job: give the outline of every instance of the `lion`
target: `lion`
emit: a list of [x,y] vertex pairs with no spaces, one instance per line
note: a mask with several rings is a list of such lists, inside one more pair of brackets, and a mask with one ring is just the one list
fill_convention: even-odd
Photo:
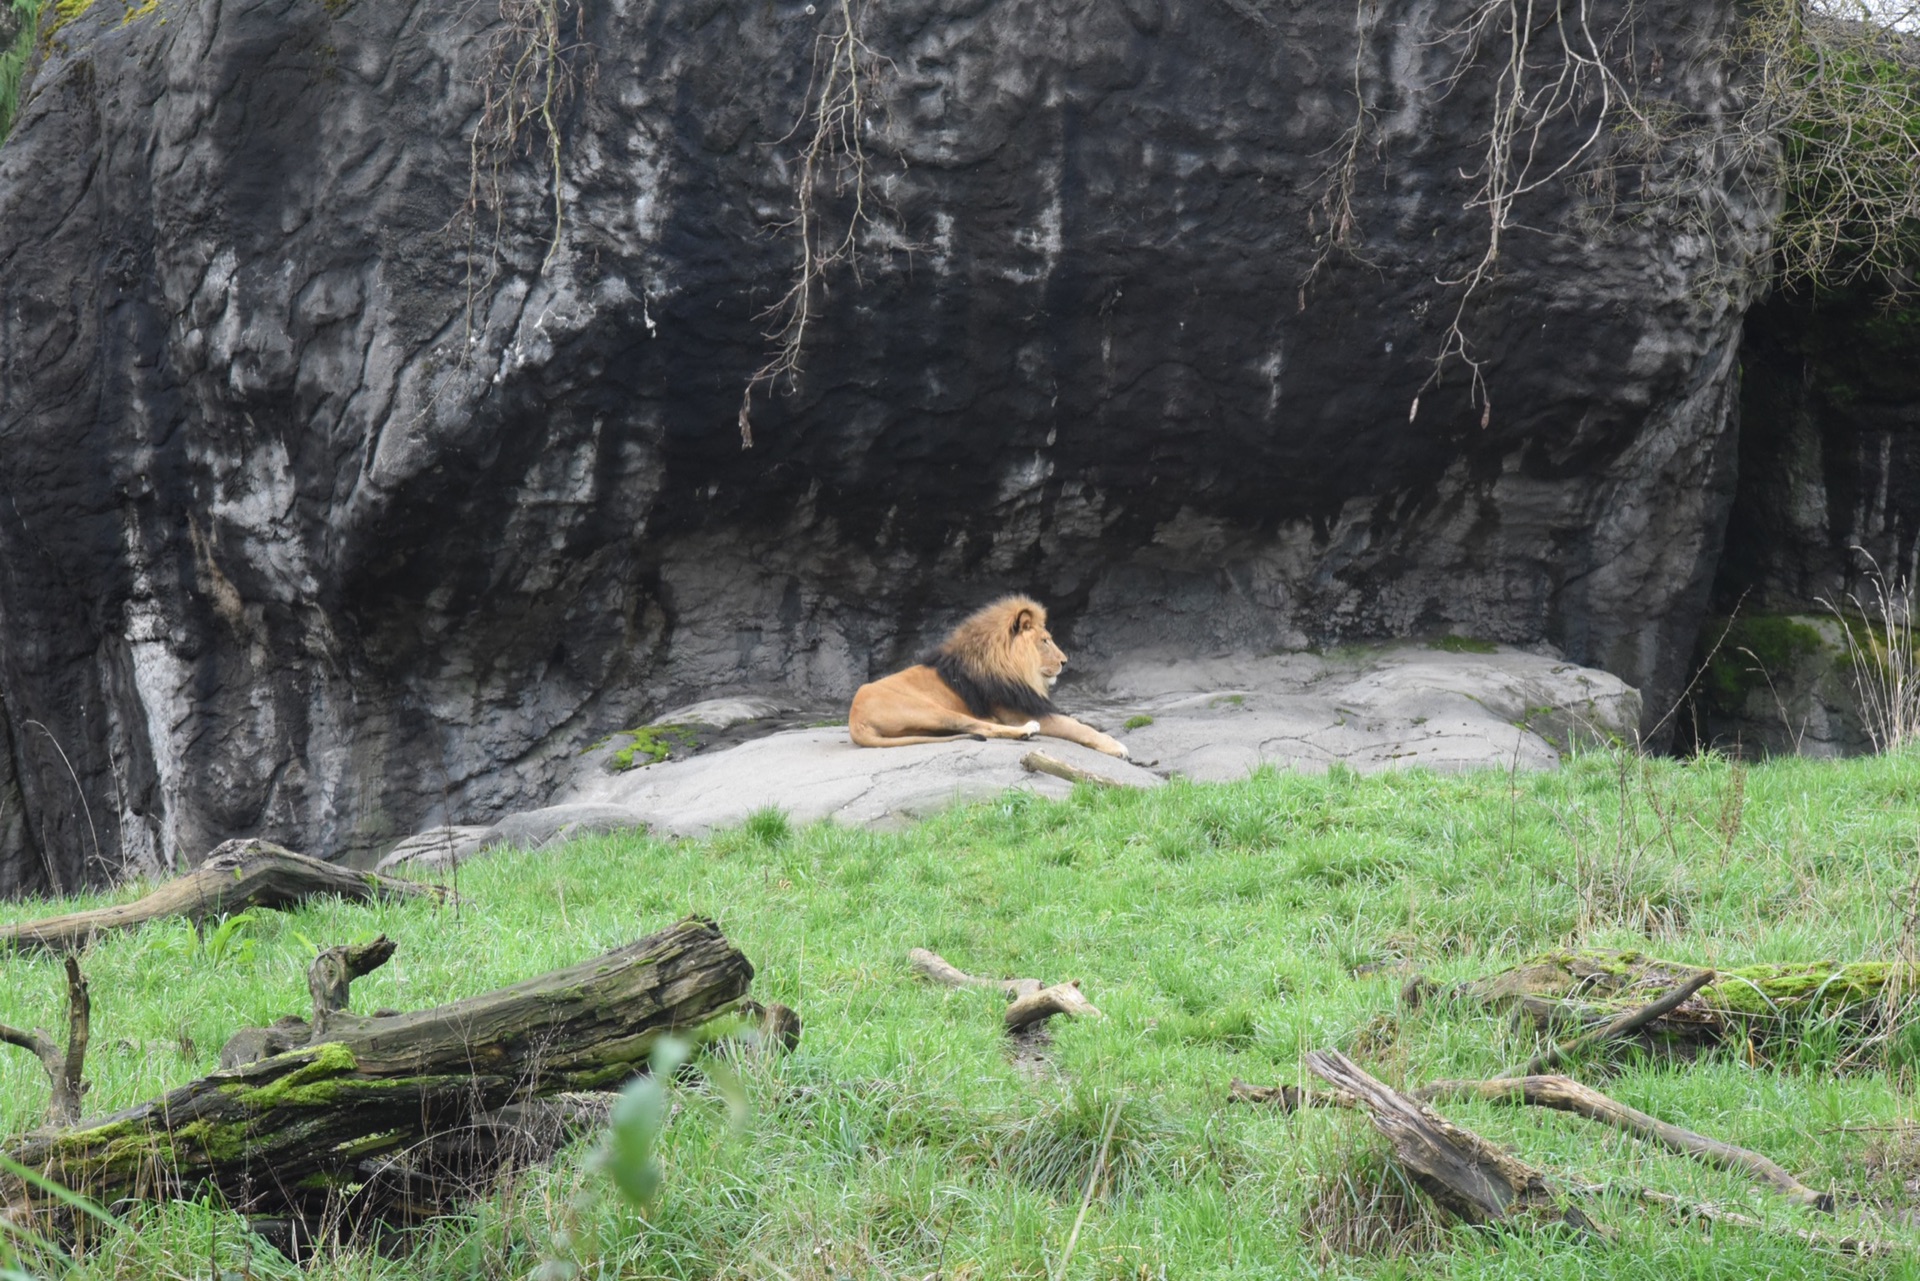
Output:
[[1050,694],[1067,659],[1048,632],[1046,610],[1032,599],[1014,594],[991,603],[963,621],[923,663],[862,686],[854,696],[848,718],[851,741],[861,747],[892,747],[953,741],[960,738],[1030,739],[1037,735],[1055,736],[1125,760],[1129,750],[1114,738],[1057,711]]

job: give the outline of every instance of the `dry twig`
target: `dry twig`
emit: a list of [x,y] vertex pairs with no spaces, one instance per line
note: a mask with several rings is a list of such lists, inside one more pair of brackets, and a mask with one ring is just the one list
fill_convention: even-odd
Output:
[[[737,422],[743,450],[752,448],[751,400],[757,388],[771,389],[784,377],[790,389],[799,372],[803,348],[830,270],[844,263],[853,268],[858,279],[858,237],[874,219],[875,196],[869,184],[869,159],[861,137],[877,104],[873,86],[886,62],[860,36],[864,7],[853,0],[832,0],[840,29],[818,36],[807,111],[792,133],[810,128],[795,179],[795,214],[785,227],[792,229],[801,255],[792,286],[763,315],[780,319],[768,335],[775,352],[750,376],[743,391]],[[844,227],[827,231],[827,217],[818,204],[823,190],[834,196],[851,196]]]

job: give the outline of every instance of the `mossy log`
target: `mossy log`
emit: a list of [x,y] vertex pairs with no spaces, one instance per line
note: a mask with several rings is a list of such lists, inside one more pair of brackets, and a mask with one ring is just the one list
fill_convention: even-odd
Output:
[[[1882,961],[1822,961],[1799,964],[1763,964],[1721,969],[1693,995],[1637,1030],[1635,1040],[1645,1048],[1685,1051],[1731,1040],[1761,1043],[1804,1026],[1809,1020],[1836,1020],[1841,1026],[1868,1028],[1890,1000],[1920,993],[1920,966]],[[1547,952],[1509,970],[1453,988],[1452,998],[1506,1010],[1548,1032],[1603,1024],[1681,987],[1700,973],[1700,967],[1625,950],[1581,949]],[[1419,990],[1417,982],[1409,985],[1409,997]]]
[[[737,1008],[748,993],[753,967],[711,921],[692,918],[617,950],[483,995],[412,1013],[367,1017],[331,1009],[324,1018],[327,1041],[216,1072],[144,1104],[74,1125],[39,1129],[0,1145],[6,1157],[107,1205],[128,1198],[166,1198],[212,1188],[245,1214],[353,1219],[385,1210],[381,1201],[398,1193],[375,1177],[382,1165],[438,1136],[472,1129],[478,1119],[525,1099],[613,1086],[639,1072],[658,1036],[696,1027]],[[20,1181],[0,1175],[0,1204],[33,1207],[35,1194]]]
[[249,839],[224,842],[200,866],[135,901],[36,921],[0,926],[0,952],[38,950],[77,952],[101,934],[132,928],[159,918],[181,916],[197,921],[251,907],[286,908],[316,897],[335,896],[356,900],[421,898],[446,899],[447,891],[441,887],[359,871],[305,856],[267,841]]

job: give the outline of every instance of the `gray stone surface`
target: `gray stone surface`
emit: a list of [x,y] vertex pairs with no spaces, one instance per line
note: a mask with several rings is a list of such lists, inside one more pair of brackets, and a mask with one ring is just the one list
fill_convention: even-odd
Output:
[[568,793],[569,803],[622,806],[637,814],[656,832],[666,835],[697,835],[739,823],[756,810],[775,807],[799,823],[826,819],[852,825],[896,826],[965,800],[986,799],[1016,787],[1059,798],[1072,791],[1069,782],[1024,770],[1021,758],[1035,749],[1124,785],[1155,787],[1164,781],[1150,771],[1060,740],[965,742],[886,749],[857,748],[843,727],[785,731],[721,751],[613,775],[602,771],[580,779]]
[[[819,289],[800,378],[754,400],[755,448],[741,450],[735,416],[800,253],[789,229],[815,53],[844,7],[784,0],[615,0],[580,5],[557,183],[528,136],[472,230],[464,221],[483,89],[501,65],[499,6],[225,0],[142,13],[95,3],[47,40],[0,170],[0,894],[171,866],[235,835],[259,835],[328,857],[362,858],[426,824],[488,821],[552,797],[586,744],[716,690],[831,702],[918,654],[969,608],[1010,589],[1047,600],[1078,672],[1154,647],[1204,655],[1457,631],[1518,644],[1546,640],[1667,700],[1691,649],[1731,495],[1735,375],[1746,262],[1763,247],[1770,196],[1751,173],[1728,173],[1692,207],[1606,206],[1578,166],[1518,201],[1494,279],[1462,315],[1492,399],[1486,418],[1458,364],[1430,383],[1464,273],[1487,248],[1486,214],[1473,200],[1502,53],[1460,61],[1477,0],[1382,6],[1254,0],[898,0],[855,7],[873,52],[872,192],[860,266]],[[1594,0],[1609,57],[1708,149],[1738,103],[1726,48],[1737,0]],[[1363,259],[1324,255],[1328,166],[1356,118],[1370,123],[1352,209]],[[1685,155],[1638,156],[1611,171],[1683,191],[1700,181]],[[1549,175],[1589,133],[1585,118],[1547,125],[1532,174]],[[1549,23],[1529,67],[1544,87],[1559,73]],[[849,208],[823,190],[830,229]]]
[[1119,665],[1107,678],[1108,690],[1099,704],[1108,723],[1119,726],[1136,717],[1152,717],[1152,724],[1119,732],[1137,760],[1161,771],[1213,782],[1241,777],[1259,766],[1319,771],[1338,761],[1363,772],[1419,766],[1445,771],[1484,767],[1553,768],[1567,748],[1635,741],[1642,713],[1640,694],[1610,674],[1507,647],[1493,654],[1453,654],[1409,645],[1324,657],[1308,654],[1215,660],[1133,661]]
[[[1215,782],[1240,778],[1262,766],[1318,772],[1339,761],[1363,772],[1387,769],[1554,768],[1568,748],[1631,741],[1641,720],[1641,698],[1615,676],[1509,647],[1490,654],[1456,654],[1409,646],[1369,647],[1327,657],[1306,654],[1202,660],[1133,660],[1116,666],[1101,689],[1068,701],[1086,719],[1124,738],[1135,758],[1127,763],[1057,739],[919,745],[894,749],[856,749],[842,727],[787,730],[701,755],[615,773],[598,758],[583,759],[559,804],[508,818],[450,852],[460,859],[499,845],[534,847],[577,834],[644,826],[661,835],[692,836],[739,824],[758,809],[777,808],[794,821],[894,826],[961,801],[988,799],[1014,787],[1060,798],[1071,784],[1023,769],[1022,757],[1036,749],[1124,786],[1157,787],[1168,774]],[[423,834],[395,850],[382,866],[405,859],[444,864],[450,847]],[[1151,718],[1151,724],[1125,729],[1132,718]]]

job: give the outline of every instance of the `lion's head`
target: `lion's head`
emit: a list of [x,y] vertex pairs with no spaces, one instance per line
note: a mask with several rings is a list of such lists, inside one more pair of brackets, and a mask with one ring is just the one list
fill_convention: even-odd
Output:
[[1048,631],[1046,609],[1026,596],[1007,596],[979,610],[956,627],[929,662],[966,703],[973,714],[987,719],[1005,711],[1033,717],[1056,712],[1049,695],[1068,659]]

